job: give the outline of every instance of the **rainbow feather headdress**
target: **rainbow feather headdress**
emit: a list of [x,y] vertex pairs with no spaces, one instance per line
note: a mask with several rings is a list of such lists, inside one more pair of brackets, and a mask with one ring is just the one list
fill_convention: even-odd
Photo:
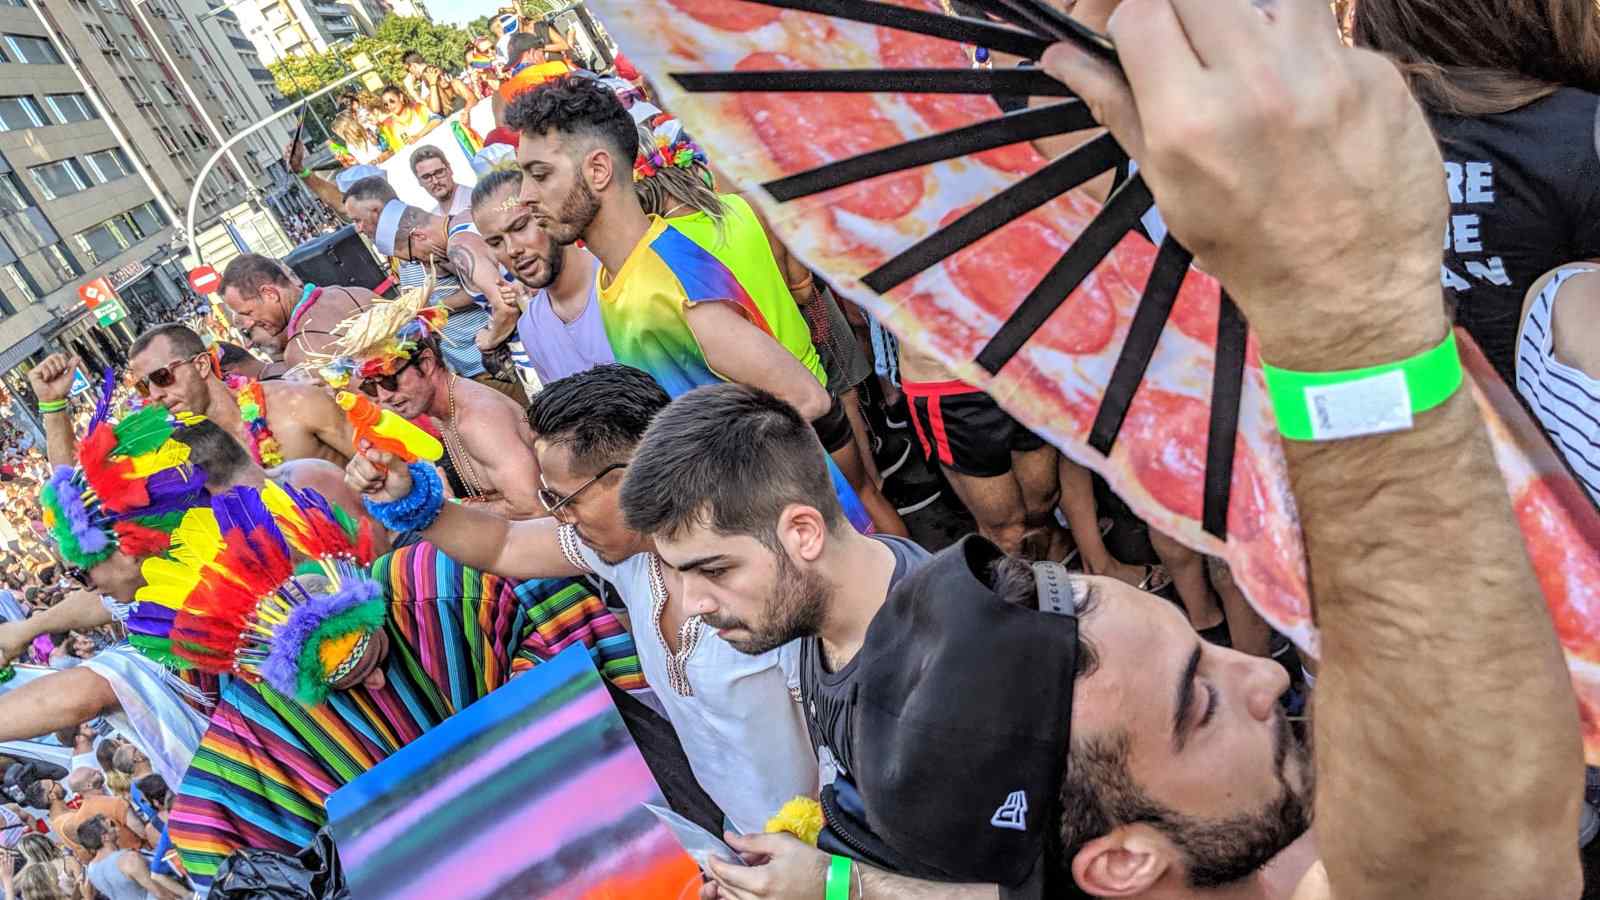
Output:
[[339,323],[332,331],[333,340],[328,351],[313,356],[308,363],[330,385],[337,388],[347,388],[353,376],[363,379],[392,374],[410,359],[424,339],[440,332],[448,318],[448,309],[443,306],[427,306],[436,279],[431,275],[423,286],[403,292],[396,300],[377,302]]
[[270,483],[264,488],[238,487],[213,499],[210,506],[191,509],[175,531],[171,557],[146,560],[142,570],[147,584],[135,595],[139,603],[127,622],[131,643],[144,654],[171,667],[237,675],[268,686],[309,706],[319,705],[363,657],[386,615],[382,587],[369,576],[368,566],[375,556],[370,523],[359,524],[312,489],[300,491]]
[[633,178],[637,181],[653,176],[660,170],[671,167],[689,168],[697,163],[703,166],[708,164],[708,159],[703,149],[680,130],[675,137],[656,132],[653,146],[642,146],[636,159]]
[[68,564],[89,569],[119,551],[138,558],[167,550],[171,532],[187,509],[208,500],[205,472],[189,463],[189,448],[173,438],[180,425],[164,408],[149,405],[116,421],[110,419],[111,393],[116,383],[108,369],[100,398],[87,432],[77,446],[77,466],[58,466],[40,493],[43,520]]

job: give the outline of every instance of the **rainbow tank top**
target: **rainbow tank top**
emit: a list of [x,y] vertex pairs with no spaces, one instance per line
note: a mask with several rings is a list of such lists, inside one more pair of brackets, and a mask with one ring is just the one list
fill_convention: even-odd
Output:
[[[725,381],[709,367],[686,319],[685,310],[696,303],[714,301],[737,303],[744,317],[778,339],[762,306],[718,258],[664,220],[652,216],[652,226],[614,277],[603,270],[597,277],[602,322],[616,362],[648,372],[672,398],[698,387]],[[870,520],[854,492],[830,458],[829,463],[836,491],[849,521],[860,531],[870,531]],[[770,299],[794,305],[785,287],[782,297]]]

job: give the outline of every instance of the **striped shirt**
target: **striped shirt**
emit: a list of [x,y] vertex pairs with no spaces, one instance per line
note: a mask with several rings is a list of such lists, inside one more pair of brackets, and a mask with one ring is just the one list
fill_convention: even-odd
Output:
[[[476,344],[476,335],[489,321],[488,305],[480,299],[475,301],[473,306],[459,310],[452,309],[440,334],[440,342],[447,364],[451,370],[470,378],[485,373],[481,353]],[[426,267],[413,261],[401,261],[398,268],[398,281],[402,290],[421,287],[427,280],[428,272]],[[440,273],[429,301],[435,304],[462,290],[462,285],[455,276]]]
[[1562,453],[1576,477],[1596,503],[1600,505],[1600,381],[1554,358],[1551,324],[1553,306],[1563,285],[1575,275],[1600,269],[1573,266],[1559,269],[1526,311],[1516,358],[1517,390],[1530,407],[1557,450]]

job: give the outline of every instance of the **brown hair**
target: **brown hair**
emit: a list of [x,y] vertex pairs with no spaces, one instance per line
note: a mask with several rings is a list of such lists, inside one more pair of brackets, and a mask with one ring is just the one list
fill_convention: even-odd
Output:
[[1388,54],[1401,66],[1417,99],[1431,111],[1460,116],[1494,115],[1518,109],[1568,86],[1600,93],[1600,13],[1595,0],[1357,0],[1353,32],[1355,45]]

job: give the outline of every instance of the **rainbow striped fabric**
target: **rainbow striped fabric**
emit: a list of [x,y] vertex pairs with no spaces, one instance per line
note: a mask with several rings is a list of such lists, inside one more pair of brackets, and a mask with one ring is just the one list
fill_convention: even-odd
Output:
[[[663,219],[653,217],[652,227],[615,275],[601,271],[598,283],[602,322],[616,362],[648,372],[672,398],[695,388],[724,381],[709,366],[686,319],[686,309],[700,302],[718,301],[735,303],[744,317],[777,339],[763,308],[730,269],[714,255]],[[870,531],[870,520],[853,490],[830,459],[835,487],[847,517],[858,530]],[[803,329],[796,335],[786,335],[785,347],[803,361],[807,358],[794,344],[803,339],[810,348],[810,333]],[[767,302],[794,303],[786,288],[781,297],[767,297]]]
[[583,644],[601,672],[623,690],[639,690],[645,685],[630,635],[584,584],[565,580],[538,580],[514,583],[464,567],[429,544],[417,544],[376,560],[371,570],[388,592],[390,652],[385,664],[386,686],[376,691],[362,687],[332,695],[326,703],[309,709],[267,687],[223,678],[217,708],[180,790],[169,823],[170,835],[192,877],[207,884],[228,854],[245,847],[291,852],[307,844],[327,819],[323,803],[329,794],[468,705],[570,646]]

